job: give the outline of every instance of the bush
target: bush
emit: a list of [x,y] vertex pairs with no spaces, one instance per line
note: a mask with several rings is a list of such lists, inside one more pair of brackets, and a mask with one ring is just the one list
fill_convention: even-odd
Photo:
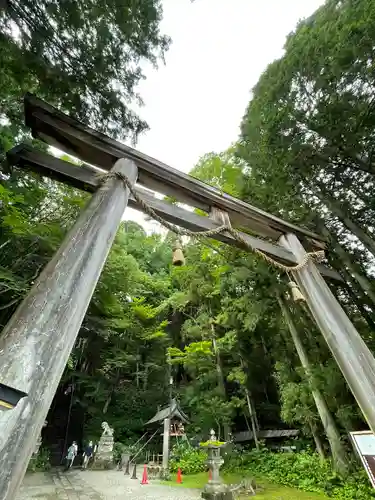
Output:
[[266,449],[246,451],[232,456],[224,468],[229,471],[238,472],[247,471],[252,475],[266,478],[275,483],[294,487],[311,492],[322,492],[331,497],[342,500],[368,500],[375,497],[374,492],[364,471],[357,472],[344,479],[332,471],[331,462],[327,460],[322,461],[316,453],[305,452],[295,453],[277,453],[271,452]]
[[27,469],[28,472],[46,471],[50,469],[50,451],[45,448],[41,448],[38,453],[37,455],[33,455],[30,460]]
[[139,446],[135,446],[130,444],[125,444],[120,442],[116,442],[114,443],[113,452],[114,463],[119,463],[123,454],[129,454],[130,457],[134,455],[138,452],[139,448]]
[[174,446],[171,453],[170,464],[170,468],[171,472],[176,472],[180,467],[183,474],[192,474],[205,471],[207,468],[206,463],[207,457],[207,453],[201,450],[192,448],[189,444],[183,443],[185,444],[178,444]]
[[115,442],[113,448],[113,454],[114,462],[116,463],[120,462],[122,454],[126,452],[127,450],[125,445],[119,442]]

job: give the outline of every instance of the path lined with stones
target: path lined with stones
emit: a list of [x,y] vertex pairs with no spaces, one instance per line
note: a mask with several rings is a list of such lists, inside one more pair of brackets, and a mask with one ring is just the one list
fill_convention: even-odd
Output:
[[124,476],[123,472],[115,471],[77,471],[64,472],[56,471],[49,474],[33,474],[26,477],[17,500],[126,500],[197,500],[201,498],[199,490],[191,490],[151,483],[147,485],[141,485],[139,480],[133,480],[128,476]]

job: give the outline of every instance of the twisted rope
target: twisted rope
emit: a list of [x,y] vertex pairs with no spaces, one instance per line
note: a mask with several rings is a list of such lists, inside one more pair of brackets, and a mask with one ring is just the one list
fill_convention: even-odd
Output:
[[157,214],[138,194],[129,180],[126,175],[120,172],[108,172],[108,173],[97,176],[101,185],[107,180],[114,178],[120,179],[129,190],[136,201],[147,215],[154,219],[169,230],[181,236],[188,236],[198,240],[205,238],[209,238],[224,232],[229,233],[232,237],[245,246],[249,250],[262,258],[271,265],[286,272],[293,271],[297,271],[303,269],[311,259],[320,263],[324,258],[324,251],[322,250],[306,253],[300,263],[293,266],[288,266],[276,261],[265,253],[258,249],[251,246],[243,237],[241,233],[229,224],[225,224],[211,230],[199,231],[192,231],[188,229],[182,228],[174,224],[167,221]]

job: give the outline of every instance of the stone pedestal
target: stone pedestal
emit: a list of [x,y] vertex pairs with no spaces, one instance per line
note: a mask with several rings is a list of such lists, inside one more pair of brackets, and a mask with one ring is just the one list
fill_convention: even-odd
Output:
[[223,482],[220,476],[219,470],[224,461],[221,456],[220,451],[220,446],[210,445],[208,447],[208,457],[207,464],[211,472],[211,478],[206,485],[201,495],[203,499],[208,500],[233,500],[233,494],[227,486]]
[[214,491],[207,491],[205,487],[204,491],[203,491],[201,496],[206,500],[233,500],[233,494],[224,483],[220,488],[216,487],[215,486]]
[[225,487],[225,491],[219,492],[218,491],[212,492],[203,491],[201,495],[203,499],[208,500],[233,500],[233,492],[229,491],[227,487]]

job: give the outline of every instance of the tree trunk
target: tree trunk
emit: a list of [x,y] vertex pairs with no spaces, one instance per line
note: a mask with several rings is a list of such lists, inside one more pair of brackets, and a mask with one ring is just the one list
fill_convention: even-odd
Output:
[[310,429],[316,446],[316,449],[322,461],[326,458],[322,441],[317,431],[315,424],[311,422],[309,422]]
[[107,413],[109,405],[110,404],[113,392],[113,390],[111,390],[108,396],[104,405],[102,413],[105,414]]
[[322,139],[327,143],[324,151],[311,151],[308,156],[314,159],[318,158],[326,165],[332,165],[332,158],[336,157],[340,159],[340,163],[357,171],[373,174],[375,174],[375,165],[370,160],[366,161],[357,153],[349,149],[345,148],[341,142],[336,143],[329,137],[327,137],[328,134],[323,133],[321,129],[315,126],[311,119],[303,124],[313,131]]
[[250,434],[252,431],[252,429],[250,425],[245,411],[243,413],[243,417],[244,415],[246,425],[249,432]]
[[[225,381],[223,371],[222,362],[219,350],[217,346],[215,330],[213,324],[211,324],[212,340],[213,350],[215,354],[216,358],[216,367],[218,384],[219,390],[224,400],[227,400],[226,394]],[[230,430],[230,426],[224,423],[223,425],[224,437],[225,441],[229,441]]]
[[219,442],[221,439],[221,428],[220,421],[217,419],[215,419],[218,429],[218,431],[217,438]]
[[347,473],[348,465],[348,461],[345,450],[341,442],[341,437],[328,407],[325,399],[321,391],[311,384],[312,378],[310,364],[304,347],[296,327],[294,323],[287,304],[280,295],[277,298],[284,317],[294,342],[300,360],[310,384],[313,397],[330,445],[334,465],[335,469],[343,475]]
[[139,375],[139,364],[137,361],[136,366],[136,387],[139,388],[139,380],[140,382]]
[[[252,430],[253,435],[256,448],[259,449],[259,443],[257,435],[258,429],[259,431],[258,423],[255,410],[253,404],[251,397],[250,392],[247,387],[245,382],[244,388],[249,414],[251,420],[251,424]],[[241,367],[244,372],[245,365],[242,357],[240,354],[240,357]]]
[[346,228],[354,234],[371,253],[375,256],[375,242],[373,238],[347,215],[345,211],[338,202],[334,201],[330,194],[327,191],[324,185],[320,183],[317,183],[317,188],[314,192],[322,202],[322,203],[326,205],[333,215],[337,217],[344,224]]
[[116,377],[115,379],[108,396],[106,400],[105,404],[103,408],[103,414],[106,414],[108,410],[109,405],[112,399],[113,394],[115,390],[118,385],[120,378],[120,374],[118,369],[117,371]]
[[217,345],[215,337],[213,337],[212,340],[213,349],[216,357],[216,366],[218,385],[221,394],[225,399],[226,397],[225,383],[224,378],[222,364],[220,354]]
[[253,410],[253,406],[251,401],[247,387],[245,387],[246,398],[250,417],[251,421],[252,431],[256,449],[259,449],[259,443],[257,435],[257,430],[255,422]]
[[148,366],[146,363],[143,376],[143,390],[145,391],[147,390],[148,380]]

